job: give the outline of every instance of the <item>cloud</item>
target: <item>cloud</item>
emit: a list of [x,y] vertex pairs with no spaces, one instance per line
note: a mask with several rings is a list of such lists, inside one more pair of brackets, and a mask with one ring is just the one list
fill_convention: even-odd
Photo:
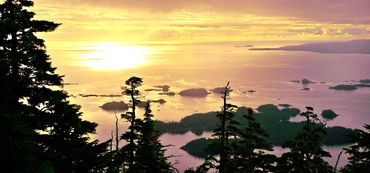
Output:
[[302,40],[321,39],[325,40],[336,39],[358,39],[370,37],[370,1],[360,0],[353,1],[341,0],[330,1],[326,0],[312,0],[308,1],[298,0],[260,0],[256,1],[248,0],[128,0],[65,0],[61,1],[41,0],[35,0],[35,10],[37,18],[51,20],[63,24],[56,32],[48,33],[47,40],[67,41],[122,41],[126,42],[155,41],[218,41],[265,40]]
[[253,0],[154,0],[99,0],[68,0],[53,2],[46,0],[38,0],[39,4],[45,3],[48,4],[57,4],[71,7],[80,5],[86,8],[104,7],[125,10],[139,10],[160,13],[164,13],[180,11],[205,11],[223,13],[230,13],[245,14],[267,16],[276,16],[289,17],[301,19],[332,23],[363,24],[370,24],[370,0],[357,0],[353,1],[349,0],[337,0],[333,1],[329,0],[260,0],[257,1]]

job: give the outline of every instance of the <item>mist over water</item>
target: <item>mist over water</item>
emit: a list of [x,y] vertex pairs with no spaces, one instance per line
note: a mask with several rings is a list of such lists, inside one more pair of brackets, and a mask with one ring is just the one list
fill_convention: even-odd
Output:
[[[222,103],[220,95],[212,93],[205,97],[186,97],[178,95],[173,96],[159,95],[156,91],[144,92],[144,89],[149,89],[156,85],[170,85],[170,91],[177,93],[185,89],[194,88],[204,88],[208,90],[224,86],[229,80],[233,90],[230,102],[239,106],[246,106],[254,108],[266,103],[281,104],[290,104],[302,110],[306,106],[314,107],[316,113],[320,113],[323,109],[331,109],[341,116],[328,122],[328,126],[342,126],[352,128],[361,128],[366,123],[370,123],[370,88],[360,88],[354,91],[339,91],[328,88],[340,84],[350,84],[362,79],[370,79],[370,55],[360,54],[325,54],[306,52],[265,51],[250,51],[247,47],[239,46],[252,44],[256,47],[278,46],[295,44],[295,42],[258,42],[230,43],[176,44],[156,45],[146,44],[130,45],[147,48],[151,52],[145,55],[146,63],[137,67],[123,69],[105,70],[91,68],[83,66],[81,55],[87,50],[80,50],[75,47],[67,47],[62,50],[56,50],[52,48],[49,52],[53,58],[54,66],[58,66],[58,72],[65,75],[64,82],[78,83],[78,85],[66,85],[65,89],[72,95],[71,101],[82,106],[83,118],[99,123],[97,134],[92,137],[103,141],[109,139],[111,132],[114,128],[115,117],[113,112],[105,112],[98,107],[107,102],[127,100],[123,97],[80,97],[79,94],[120,94],[125,80],[134,75],[144,78],[144,84],[141,88],[146,99],[154,100],[163,99],[168,102],[161,104],[154,103],[152,107],[156,119],[167,121],[177,121],[186,116],[198,112],[218,111]],[[178,148],[197,137],[190,132],[183,135],[164,135],[160,138],[164,144],[172,144],[176,146],[168,148],[168,154],[179,152],[183,156],[175,157],[172,161],[178,160],[182,163],[177,165],[180,170],[198,165],[203,161],[189,155]],[[325,148],[331,152],[333,157],[329,162],[333,164],[342,146]],[[307,85],[291,82],[291,80],[301,80],[305,78],[317,83]],[[127,126],[121,119],[120,124],[121,133]],[[210,133],[205,133],[204,137],[209,137]],[[310,88],[309,92],[301,89]],[[254,89],[254,93],[246,92]],[[340,164],[345,164],[345,158]],[[278,147],[276,153],[280,153]]]

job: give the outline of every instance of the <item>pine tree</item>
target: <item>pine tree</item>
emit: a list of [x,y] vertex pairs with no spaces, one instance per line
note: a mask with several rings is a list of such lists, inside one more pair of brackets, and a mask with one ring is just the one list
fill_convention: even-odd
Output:
[[370,169],[370,125],[367,124],[363,127],[368,131],[359,130],[361,129],[357,129],[350,135],[351,141],[355,144],[347,148],[345,148],[346,153],[350,155],[349,159],[349,163],[341,170],[341,172],[346,173],[368,173]]
[[333,169],[327,162],[322,159],[324,157],[332,157],[329,153],[323,150],[321,146],[322,144],[322,136],[326,134],[325,129],[325,123],[321,122],[313,112],[313,107],[306,107],[307,111],[300,114],[302,116],[306,118],[305,124],[303,128],[299,134],[292,140],[287,142],[283,147],[291,150],[288,152],[283,154],[279,161],[277,166],[278,172],[287,173],[332,173]]
[[159,138],[159,134],[154,128],[154,122],[152,119],[153,115],[150,107],[150,103],[149,101],[145,108],[144,118],[141,125],[141,135],[138,141],[138,149],[136,155],[137,160],[137,164],[136,169],[138,173],[153,173],[151,172],[160,173],[166,173],[173,172],[169,163],[167,163],[167,159],[164,155],[164,146],[160,143]]
[[234,165],[235,172],[252,173],[266,173],[274,171],[274,165],[276,158],[274,155],[265,153],[273,151],[272,147],[267,141],[268,136],[266,132],[262,128],[253,115],[253,111],[250,107],[248,110],[248,114],[243,115],[244,119],[246,120],[245,127],[241,129],[236,129],[237,133],[237,139],[233,143],[234,152],[232,162]]
[[[52,68],[49,56],[46,53],[44,40],[37,38],[36,33],[53,31],[60,25],[53,22],[41,20],[34,20],[35,13],[28,11],[29,7],[33,6],[32,0],[6,0],[0,7],[0,69],[1,73],[0,78],[0,83],[1,95],[4,99],[0,106],[2,111],[1,118],[6,127],[11,127],[10,133],[16,137],[11,137],[10,142],[19,141],[19,146],[18,144],[6,151],[14,152],[13,155],[24,150],[23,157],[18,159],[29,160],[26,162],[13,162],[19,165],[36,162],[41,163],[40,168],[36,172],[95,172],[100,169],[100,155],[105,151],[106,143],[98,144],[98,141],[88,142],[88,134],[95,132],[95,128],[97,124],[82,120],[79,106],[69,103],[67,93],[61,90],[55,89],[62,86],[62,76],[55,73],[56,68]],[[18,147],[23,145],[22,150],[18,151]],[[38,167],[39,163],[29,167]]]
[[[236,135],[236,126],[240,124],[233,120],[235,113],[234,113],[237,106],[229,103],[227,101],[229,98],[231,89],[229,86],[228,82],[222,93],[223,105],[220,112],[216,115],[219,120],[218,124],[212,135],[216,141],[209,146],[209,151],[212,151],[211,156],[206,159],[205,163],[198,167],[197,172],[206,172],[210,169],[215,169],[219,171],[217,172],[224,173],[233,172],[234,168],[232,162],[232,157],[233,152],[231,144],[235,141]],[[219,159],[213,156],[215,155],[219,155]]]
[[[131,105],[130,106],[132,110],[122,114],[122,118],[126,119],[129,124],[128,131],[122,135],[121,139],[125,140],[128,143],[122,147],[123,159],[123,172],[140,173],[149,173],[153,172],[160,173],[166,173],[173,172],[171,165],[167,163],[167,159],[164,155],[164,146],[160,143],[159,138],[159,134],[154,128],[154,122],[152,119],[153,116],[150,107],[150,101],[146,102],[141,102],[139,99],[141,96],[140,91],[137,89],[142,85],[143,81],[142,78],[136,77],[131,77],[125,82],[126,86],[123,89],[123,94],[129,96]],[[144,119],[137,118],[136,107],[137,109],[138,104],[142,104],[146,103],[146,107],[144,115]]]
[[125,140],[129,143],[122,148],[124,160],[125,160],[125,168],[123,168],[129,172],[134,172],[134,168],[136,165],[135,158],[135,154],[137,150],[137,144],[140,133],[140,125],[142,121],[136,117],[136,110],[137,106],[140,102],[139,98],[141,94],[139,90],[137,89],[142,85],[143,81],[142,78],[136,77],[132,77],[125,81],[126,86],[124,87],[123,88],[123,94],[128,96],[130,97],[131,107],[131,111],[129,111],[124,114],[122,114],[122,118],[126,119],[129,123],[129,126],[128,131],[121,136],[121,139]]

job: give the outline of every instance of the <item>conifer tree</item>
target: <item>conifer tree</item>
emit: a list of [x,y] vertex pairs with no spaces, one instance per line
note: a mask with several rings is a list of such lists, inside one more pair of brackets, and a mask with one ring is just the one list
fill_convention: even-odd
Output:
[[129,96],[130,98],[131,106],[130,104],[131,109],[132,110],[127,112],[123,114],[122,113],[122,118],[126,119],[129,123],[128,131],[121,136],[121,139],[127,141],[127,145],[125,145],[122,149],[124,159],[125,163],[124,164],[125,168],[123,168],[129,172],[134,172],[134,168],[136,163],[135,161],[136,159],[135,157],[137,149],[137,145],[140,131],[140,125],[142,121],[136,117],[136,110],[137,106],[140,102],[139,98],[141,95],[139,90],[137,89],[142,85],[143,81],[142,78],[136,77],[132,77],[125,81],[126,86],[124,87],[123,88],[123,94]]
[[266,132],[262,129],[261,125],[257,122],[253,114],[253,111],[250,107],[248,110],[248,114],[244,114],[243,117],[246,120],[245,127],[236,129],[237,133],[237,139],[233,143],[233,154],[232,163],[234,168],[234,172],[253,173],[266,173],[274,171],[274,165],[276,158],[274,155],[266,153],[268,151],[270,152],[274,150],[267,140],[268,136]]
[[[126,86],[123,89],[123,94],[129,96],[131,105],[130,106],[132,110],[122,114],[122,118],[126,119],[129,124],[128,131],[122,135],[121,139],[125,140],[128,143],[122,147],[123,159],[123,167],[122,171],[131,173],[168,173],[173,172],[171,165],[167,161],[167,159],[164,155],[164,146],[160,143],[159,138],[159,134],[154,128],[154,122],[152,119],[153,115],[150,106],[150,101],[146,102],[141,102],[139,99],[141,96],[139,89],[143,82],[142,78],[136,77],[131,77],[125,82]],[[138,104],[142,104],[145,103],[146,105],[145,111],[143,119],[137,118],[136,107],[137,109]]]
[[[239,122],[236,121],[235,110],[238,106],[227,103],[231,90],[228,83],[224,89],[222,97],[223,103],[222,111],[217,116],[219,120],[219,123],[214,131],[214,140],[210,145],[208,149],[212,155],[219,155],[219,159],[212,157],[207,158],[204,164],[203,164],[195,170],[190,169],[186,172],[193,172],[202,173],[210,171],[210,169],[215,169],[219,172],[248,173],[261,173],[274,171],[274,166],[276,158],[274,155],[269,154],[265,151],[272,151],[272,146],[267,141],[268,136],[259,123],[258,123],[253,115],[253,110],[248,108],[248,114],[242,115],[243,119],[238,118]],[[242,119],[246,121],[241,123]]]
[[[23,151],[23,157],[18,156],[19,162],[13,162],[21,166],[14,165],[14,167],[21,168],[23,164],[36,162],[41,164],[40,168],[37,172],[94,172],[100,169],[100,154],[105,151],[106,142],[99,145],[97,141],[89,142],[88,134],[95,132],[95,128],[97,124],[82,120],[79,110],[79,106],[69,103],[67,93],[57,88],[62,86],[62,76],[55,73],[55,68],[51,66],[50,58],[46,53],[44,40],[37,38],[36,33],[41,32],[50,32],[55,30],[60,25],[53,22],[32,19],[36,14],[27,10],[34,4],[31,0],[6,0],[0,6],[0,69],[1,73],[0,78],[0,87],[3,100],[0,106],[2,112],[1,118],[6,127],[11,127],[10,134],[17,137],[11,137],[8,142],[18,141],[19,145],[10,146],[8,151],[16,153]],[[28,168],[37,168],[36,164]],[[22,149],[16,148],[23,145]],[[20,160],[28,160],[26,163]]]
[[277,167],[277,172],[286,173],[332,173],[333,169],[327,162],[322,159],[324,157],[332,157],[329,153],[323,150],[321,146],[322,144],[322,136],[326,134],[325,129],[325,124],[318,119],[317,115],[313,113],[313,107],[306,107],[307,111],[300,114],[302,116],[306,119],[305,124],[303,128],[299,134],[292,140],[288,141],[283,147],[291,149],[290,151],[283,154],[279,160]]
[[[225,173],[232,172],[234,169],[232,162],[232,156],[233,152],[231,144],[236,137],[236,126],[240,124],[233,120],[235,110],[238,106],[228,103],[227,101],[229,98],[231,89],[228,82],[222,93],[223,105],[220,112],[217,115],[218,120],[219,120],[216,128],[213,132],[212,136],[215,138],[215,142],[209,146],[209,151],[211,151],[211,156],[206,159],[205,163],[198,167],[197,172],[206,172],[210,169],[215,169],[221,173]],[[213,156],[215,155],[219,155],[219,159]]]
[[150,107],[150,102],[148,102],[145,109],[144,118],[141,125],[141,135],[138,141],[138,149],[136,154],[137,162],[137,167],[136,169],[138,173],[150,173],[154,172],[159,173],[166,173],[173,172],[170,165],[167,161],[166,157],[164,155],[164,146],[160,143],[159,138],[159,134],[154,128],[154,122],[152,119],[153,115]]
[[346,173],[368,173],[370,169],[370,125],[367,124],[363,127],[368,131],[359,130],[361,129],[356,129],[350,136],[351,141],[354,145],[351,146],[347,148],[345,148],[346,153],[350,154],[349,158],[349,162],[341,171],[341,172]]

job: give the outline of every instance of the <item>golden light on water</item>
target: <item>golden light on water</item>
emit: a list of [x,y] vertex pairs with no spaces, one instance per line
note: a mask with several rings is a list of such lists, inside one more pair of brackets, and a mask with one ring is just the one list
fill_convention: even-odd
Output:
[[139,67],[148,63],[147,56],[151,54],[151,50],[147,47],[135,46],[127,45],[123,45],[112,43],[100,43],[92,46],[92,51],[90,52],[81,54],[80,56],[83,64],[87,67],[100,70],[117,70],[133,68]]

